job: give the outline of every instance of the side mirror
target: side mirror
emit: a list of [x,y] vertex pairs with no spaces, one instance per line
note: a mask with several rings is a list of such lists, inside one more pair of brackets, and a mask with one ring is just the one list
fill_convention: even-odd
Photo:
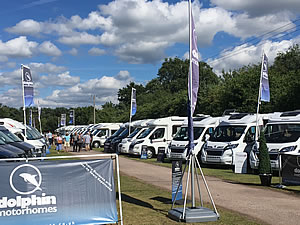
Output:
[[166,139],[163,139],[163,142],[166,142]]
[[208,141],[210,137],[209,133],[208,135],[207,133],[205,136],[205,141]]

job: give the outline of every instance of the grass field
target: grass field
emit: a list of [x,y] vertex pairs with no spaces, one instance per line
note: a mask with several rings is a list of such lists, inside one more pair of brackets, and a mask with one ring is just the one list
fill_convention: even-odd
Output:
[[[183,224],[172,220],[167,216],[168,212],[171,208],[171,193],[165,190],[142,182],[134,178],[122,175],[121,176],[122,204],[123,212],[123,216],[124,224],[139,225],[155,225],[162,224],[166,225],[179,224]],[[220,216],[220,220],[215,222],[203,223],[188,223],[191,224],[238,224],[242,225],[245,224],[250,225],[259,224],[263,224],[262,222],[237,213],[226,210],[218,207],[218,209]],[[174,206],[176,207],[181,207],[183,206]]]

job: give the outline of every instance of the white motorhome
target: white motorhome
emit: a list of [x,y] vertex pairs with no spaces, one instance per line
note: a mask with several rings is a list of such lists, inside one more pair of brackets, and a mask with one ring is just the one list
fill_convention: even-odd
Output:
[[104,145],[104,143],[108,137],[109,137],[115,133],[120,127],[120,123],[107,123],[109,124],[105,124],[98,126],[97,131],[93,134],[95,134],[93,137],[93,141],[92,143],[93,147],[97,148]]
[[[220,117],[202,116],[201,117],[197,117],[193,118],[194,140],[195,147],[194,148],[194,152],[197,156],[208,137],[214,132],[215,128],[215,127],[219,125]],[[167,157],[171,160],[177,160],[179,159],[186,160],[187,155],[188,135],[188,121],[186,120],[180,129],[173,138],[169,146],[168,147]]]
[[[300,153],[300,110],[296,111],[287,112],[279,113],[275,113],[271,115],[268,122],[265,127],[265,136],[270,158],[271,164],[273,170],[279,170],[279,162],[278,153],[284,154],[285,153]],[[257,169],[259,164],[258,155],[259,155],[258,146],[259,142],[252,150],[250,154],[250,165],[252,169]]]
[[2,125],[11,132],[18,136],[20,139],[34,146],[35,147],[35,151],[33,154],[37,156],[40,156],[46,152],[46,147],[47,147],[44,139],[41,135],[37,135],[37,130],[32,130],[34,129],[28,126],[26,128],[26,137],[25,134],[25,125],[20,122],[17,121],[9,118],[2,118],[4,119],[0,119],[0,124]]
[[148,128],[148,124],[147,123],[151,120],[147,119],[145,120],[136,121],[132,122],[132,126],[134,129],[133,131],[128,137],[124,138],[118,146],[118,152],[125,154],[128,154],[129,152],[129,147],[132,142],[133,141],[144,131]]
[[[235,154],[239,152],[246,152],[249,160],[249,155],[252,148],[255,142],[256,130],[256,115],[252,114],[244,113],[235,113],[228,117],[225,117],[221,119],[219,126],[217,126],[214,132],[210,137],[203,147],[201,154],[201,159],[202,163],[208,164],[235,165]],[[258,117],[258,125],[261,129],[264,124],[264,120],[268,119],[266,115],[259,114]]]
[[166,151],[171,140],[176,133],[180,128],[186,118],[187,117],[183,117],[173,116],[169,117],[151,120],[146,124],[150,127],[140,134],[130,145],[129,150],[129,154],[136,155],[141,155],[142,149],[145,145],[147,149],[147,157],[152,158],[153,156],[158,154],[159,149],[166,152]]

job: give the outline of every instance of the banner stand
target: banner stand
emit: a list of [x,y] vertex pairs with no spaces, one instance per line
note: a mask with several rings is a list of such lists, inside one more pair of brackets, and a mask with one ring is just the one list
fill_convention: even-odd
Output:
[[279,168],[279,184],[274,187],[282,189],[287,187],[286,186],[282,184],[282,167],[281,163],[282,165],[281,158],[281,154],[279,150],[278,151]]
[[115,223],[117,224],[120,222],[121,225],[123,225],[122,205],[121,196],[120,176],[119,167],[119,158],[117,154],[96,154],[94,155],[82,155],[62,156],[44,157],[24,158],[14,158],[0,159],[0,162],[8,162],[12,161],[16,162],[17,161],[21,162],[24,161],[25,163],[29,163],[29,161],[35,161],[40,160],[40,161],[56,159],[72,159],[76,158],[81,159],[86,159],[91,158],[96,160],[102,158],[110,158],[113,160],[115,160],[115,167],[117,176],[118,186],[119,209],[119,220]]

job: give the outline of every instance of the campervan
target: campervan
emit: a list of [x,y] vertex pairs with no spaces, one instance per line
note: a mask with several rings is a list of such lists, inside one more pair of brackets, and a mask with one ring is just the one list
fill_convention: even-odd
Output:
[[241,152],[246,152],[249,160],[249,155],[257,137],[256,137],[256,119],[258,122],[259,129],[262,129],[265,120],[267,120],[267,115],[263,115],[261,114],[257,116],[253,114],[243,113],[235,113],[230,116],[221,119],[220,124],[216,128],[212,135],[210,136],[209,140],[205,143],[201,152],[201,159],[202,163],[208,164],[235,165],[235,154]]
[[[26,126],[20,122],[13,120],[9,118],[3,118],[5,119],[0,119],[0,124],[20,138],[21,140],[34,146],[35,148],[33,154],[35,156],[42,156],[46,151],[46,146],[44,138],[39,134],[40,135],[37,135],[37,131],[32,128],[28,126],[24,127]],[[26,130],[26,136],[25,133],[25,128]]]
[[114,140],[121,138],[125,138],[128,135],[129,131],[128,123],[125,123],[120,126],[120,127],[114,134],[106,139],[104,143],[104,152],[115,152],[114,145],[113,147]]
[[[265,128],[265,136],[270,158],[271,164],[273,170],[279,170],[279,159],[278,154],[293,153],[300,153],[300,110],[288,112],[279,113],[275,113],[271,115],[267,124]],[[250,165],[252,169],[257,169],[259,162],[258,157],[259,153],[258,148],[259,142],[253,148],[250,154]]]
[[[202,116],[198,117],[193,118],[194,141],[195,146],[194,149],[194,154],[197,156],[205,142],[208,138],[213,132],[215,128],[215,127],[219,125],[220,117]],[[173,138],[169,146],[168,145],[167,157],[171,160],[186,160],[187,155],[188,137],[188,121],[186,120],[180,129]]]
[[126,138],[124,138],[118,146],[118,152],[121,153],[125,154],[129,153],[129,147],[133,140],[135,140],[137,136],[143,132],[143,131],[147,129],[148,125],[146,124],[151,120],[147,119],[145,120],[136,121],[132,123],[132,127],[134,128],[133,132]]
[[101,124],[96,127],[96,131],[93,132],[93,141],[92,143],[93,147],[97,148],[101,146],[104,146],[104,143],[108,137],[112,136],[114,133],[120,129],[120,123],[104,123],[102,124]]
[[160,118],[152,120],[147,123],[149,128],[140,134],[130,145],[129,150],[129,154],[136,155],[142,155],[142,148],[147,148],[147,157],[152,158],[153,156],[158,154],[159,150],[165,153],[171,140],[176,133],[182,125],[186,117],[171,116],[173,117]]

